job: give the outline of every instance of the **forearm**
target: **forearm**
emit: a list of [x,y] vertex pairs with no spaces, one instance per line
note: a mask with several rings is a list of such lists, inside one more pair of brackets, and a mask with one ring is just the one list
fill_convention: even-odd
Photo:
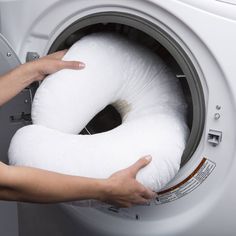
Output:
[[29,67],[32,67],[28,64],[24,64],[17,68],[0,77],[0,106],[11,99],[30,84],[37,79],[38,74]]
[[0,77],[0,106],[4,104],[4,103],[8,101],[16,95],[22,90],[33,82],[36,81],[40,81],[44,79],[46,75],[51,74],[63,69],[73,69],[79,70],[84,68],[85,64],[81,62],[75,61],[63,61],[62,58],[65,54],[67,50],[63,50],[49,55],[41,58],[35,61],[29,62],[22,65],[8,73]]
[[21,167],[17,167],[9,166],[7,173],[5,177],[5,184],[1,188],[1,198],[5,200],[23,201],[32,202],[50,203],[51,202],[61,202],[77,200],[92,199],[97,199],[101,200],[105,190],[105,180],[100,180],[96,179],[64,175],[48,171],[33,168]]

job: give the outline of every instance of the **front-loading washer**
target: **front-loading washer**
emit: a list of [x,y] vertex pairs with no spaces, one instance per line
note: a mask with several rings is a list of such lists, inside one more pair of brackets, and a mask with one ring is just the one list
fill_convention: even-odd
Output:
[[[23,0],[0,3],[1,17],[1,46],[1,61],[4,65],[5,71],[17,65],[17,57],[23,62],[70,46],[77,40],[87,34],[97,31],[114,31],[141,43],[152,49],[166,61],[175,72],[182,85],[189,106],[188,117],[188,123],[191,133],[182,160],[182,166],[176,177],[158,194],[158,198],[147,206],[137,206],[130,209],[119,209],[106,205],[98,205],[93,200],[88,207],[80,207],[76,203],[49,205],[25,204],[18,204],[19,228],[19,235],[121,235],[235,235],[236,227],[234,223],[236,194],[234,188],[236,174],[235,167],[235,124],[234,120],[236,87],[234,80],[236,69],[234,62],[236,34],[236,0],[170,0],[166,1],[156,0],[149,1],[143,0],[125,0],[113,1],[103,0],[37,1]],[[2,160],[7,160],[7,150],[10,139],[18,128],[30,123],[30,106],[37,84],[33,84],[17,97],[0,109],[1,123],[1,146]],[[86,126],[96,132],[96,119]],[[108,117],[112,110],[108,109],[105,113]]]

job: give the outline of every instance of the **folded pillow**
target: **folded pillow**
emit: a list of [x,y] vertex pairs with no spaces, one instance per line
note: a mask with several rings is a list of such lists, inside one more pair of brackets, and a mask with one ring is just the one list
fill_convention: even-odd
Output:
[[[34,98],[32,109],[32,116],[33,124],[20,129],[13,137],[9,150],[9,156],[10,164],[35,167],[72,175],[99,178],[107,178],[114,172],[127,167],[132,164],[142,156],[149,154],[153,157],[152,162],[138,173],[137,180],[154,191],[160,190],[172,179],[179,170],[181,158],[189,133],[186,123],[186,103],[179,82],[168,66],[155,54],[148,49],[117,34],[105,33],[96,33],[84,37],[74,44],[64,56],[63,60],[79,60],[86,63],[86,68],[82,70],[62,70],[47,77],[39,87]],[[92,135],[82,135],[78,134],[95,115],[109,104],[113,105],[119,112],[122,118],[122,124],[116,128],[106,132]]]

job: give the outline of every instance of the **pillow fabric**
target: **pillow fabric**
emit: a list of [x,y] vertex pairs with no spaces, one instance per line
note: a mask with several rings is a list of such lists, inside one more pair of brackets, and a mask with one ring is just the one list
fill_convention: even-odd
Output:
[[[39,87],[34,98],[32,109],[32,116],[33,124],[20,129],[14,136],[10,144],[9,153],[10,164],[35,167],[72,175],[99,178],[106,178],[116,171],[127,167],[143,156],[148,154],[152,155],[152,162],[138,173],[136,178],[141,183],[155,191],[160,190],[172,179],[179,170],[181,158],[189,133],[186,123],[186,112],[187,106],[179,82],[169,68],[158,56],[148,49],[117,34],[103,32],[88,35],[76,42],[67,52],[62,60],[77,60],[85,62],[86,66],[85,70],[73,70],[65,69],[48,76]],[[118,127],[106,132],[92,135],[77,135],[94,116],[109,104],[112,104],[119,112],[122,118],[122,124]]]

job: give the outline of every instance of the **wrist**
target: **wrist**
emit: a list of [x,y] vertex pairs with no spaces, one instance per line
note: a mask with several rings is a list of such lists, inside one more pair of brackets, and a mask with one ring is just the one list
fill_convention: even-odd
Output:
[[110,190],[110,184],[108,180],[109,179],[101,179],[99,180],[98,181],[97,185],[98,189],[95,192],[96,195],[95,198],[96,199],[100,201],[104,201],[108,198]]
[[18,73],[18,78],[22,80],[22,83],[26,86],[27,86],[34,82],[38,80],[38,78],[42,76],[40,73],[40,72],[37,67],[37,64],[33,62],[29,62],[22,65],[18,68],[17,68],[16,72]]

